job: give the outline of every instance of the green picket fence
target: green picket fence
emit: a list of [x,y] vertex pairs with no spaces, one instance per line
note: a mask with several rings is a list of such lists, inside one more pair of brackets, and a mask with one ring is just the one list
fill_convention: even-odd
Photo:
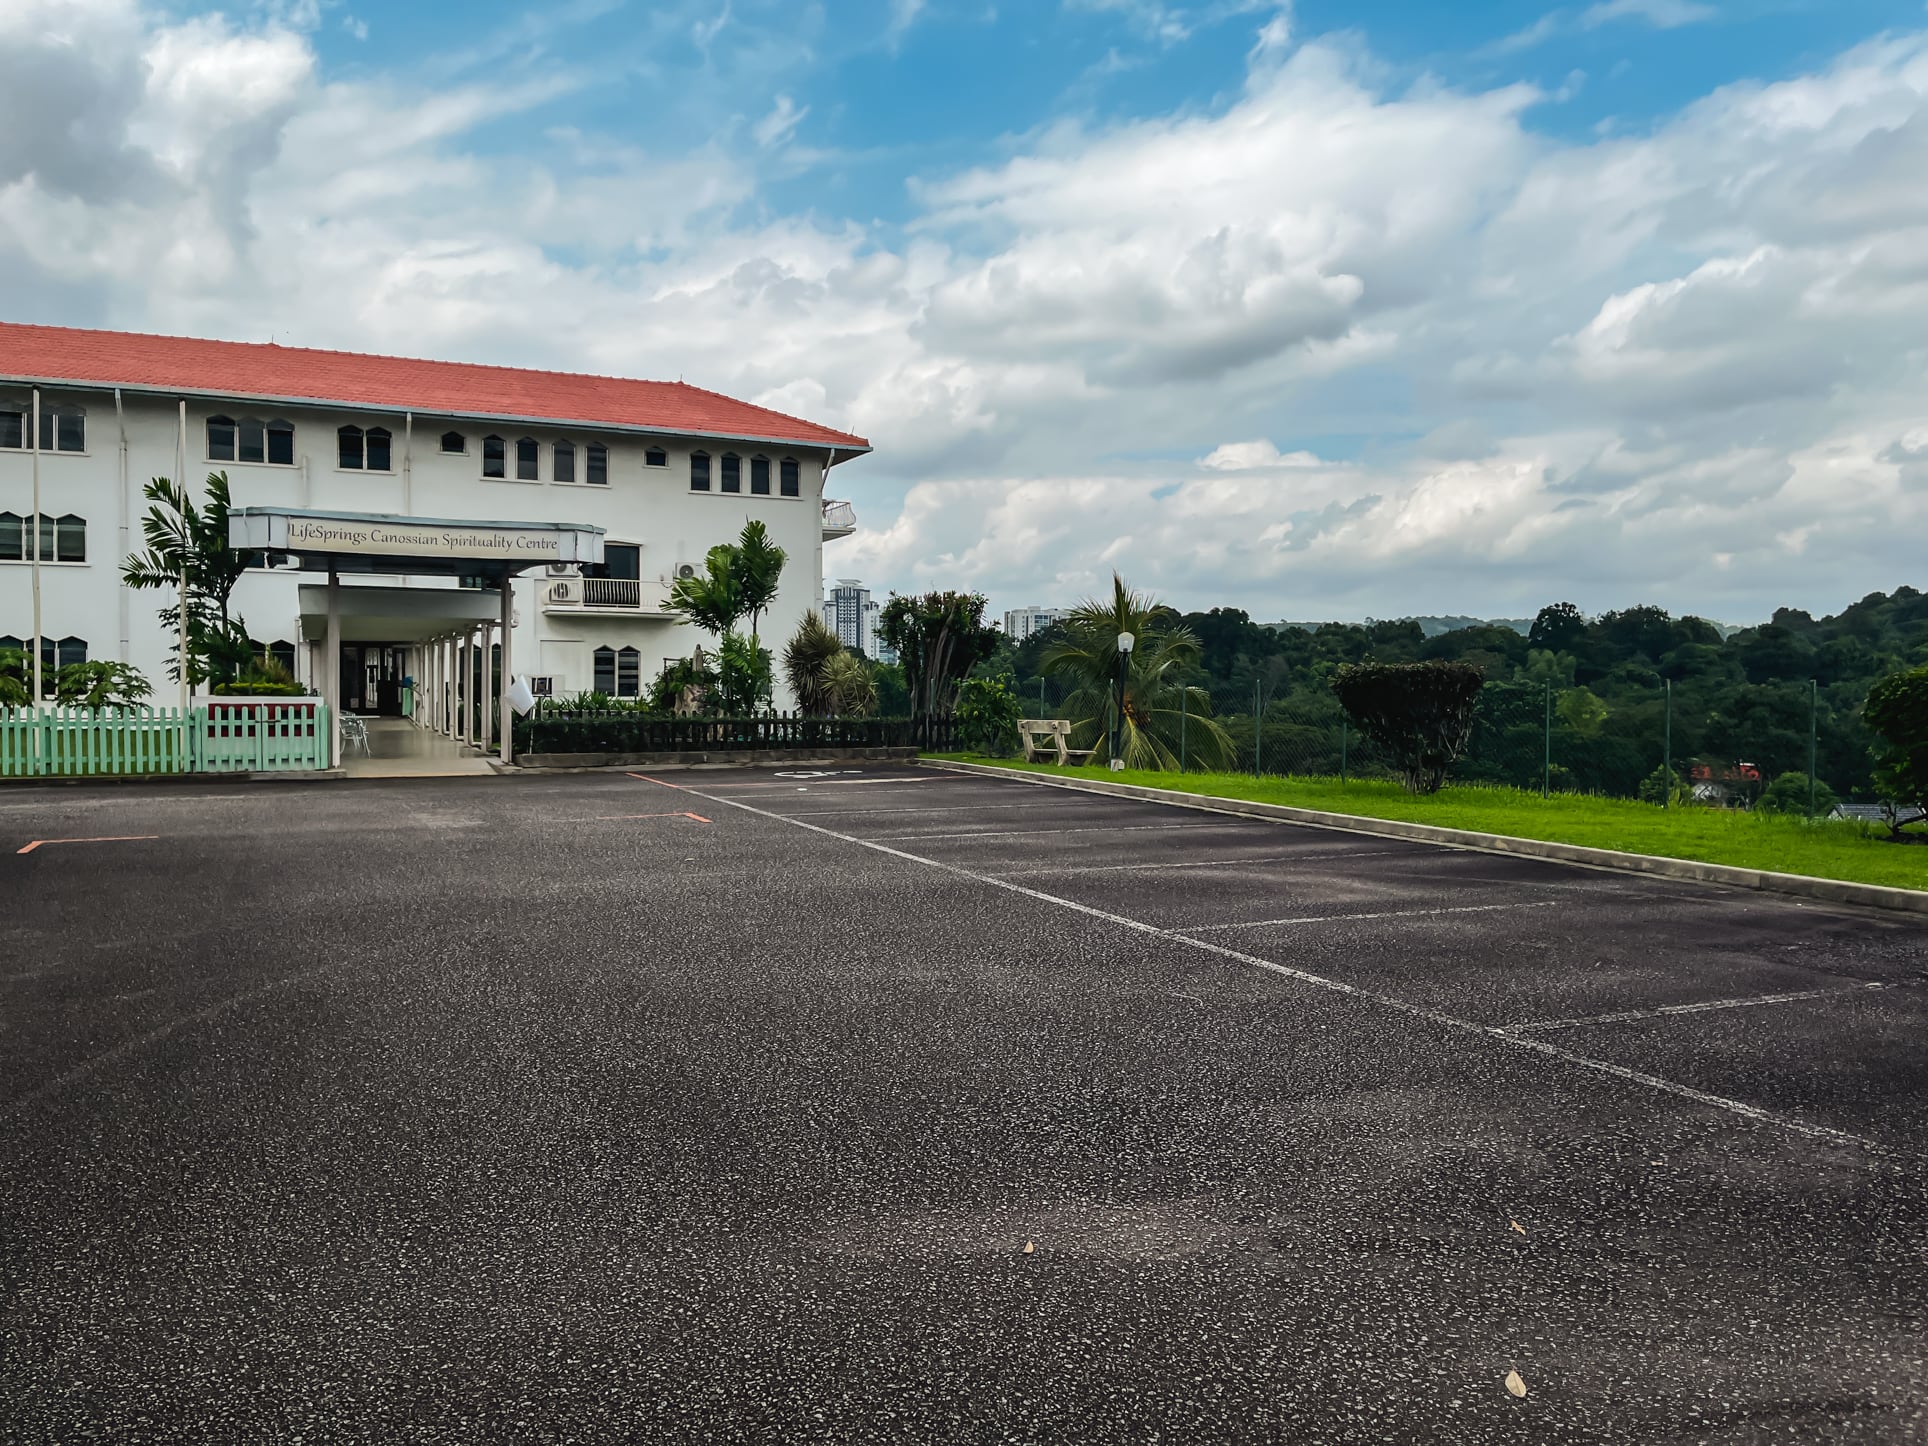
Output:
[[0,777],[93,776],[101,777],[208,772],[313,770],[328,767],[329,732],[326,706],[312,702],[223,701],[187,709],[138,706],[96,709],[66,706],[0,709]]

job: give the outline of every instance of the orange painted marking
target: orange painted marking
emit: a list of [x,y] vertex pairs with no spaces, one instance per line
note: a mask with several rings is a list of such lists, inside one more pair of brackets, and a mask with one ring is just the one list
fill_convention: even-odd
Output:
[[674,811],[674,812],[600,816],[595,816],[593,821],[617,821],[664,818],[687,818],[702,822],[709,823],[711,820],[687,811]]
[[22,855],[33,852],[44,845],[61,844],[118,842],[127,841],[153,841],[161,836],[147,835],[145,836],[116,836],[62,839],[41,839],[32,841],[15,852]]

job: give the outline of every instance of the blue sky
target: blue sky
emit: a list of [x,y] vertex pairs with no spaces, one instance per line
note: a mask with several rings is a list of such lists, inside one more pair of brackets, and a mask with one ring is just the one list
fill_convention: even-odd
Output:
[[1185,606],[1242,605],[1261,617],[1527,612],[1560,596],[1594,609],[1646,601],[1743,622],[1784,603],[1830,611],[1874,588],[1919,580],[1909,539],[1928,525],[1928,268],[1928,14],[1918,0],[1588,0],[1451,6],[1414,0],[662,0],[370,4],[363,0],[262,0],[213,9],[174,0],[13,0],[0,11],[0,315],[644,376],[678,376],[870,436],[877,452],[836,475],[864,523],[825,566],[886,588],[982,587],[997,605],[1066,601],[1104,586],[1113,567]]

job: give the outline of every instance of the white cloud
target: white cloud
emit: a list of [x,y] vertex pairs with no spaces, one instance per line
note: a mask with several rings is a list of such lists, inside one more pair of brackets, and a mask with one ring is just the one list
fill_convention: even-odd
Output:
[[1581,24],[1589,29],[1620,20],[1642,20],[1658,28],[1667,29],[1711,21],[1718,18],[1718,11],[1711,5],[1694,0],[1602,0],[1587,9],[1581,16]]
[[773,108],[753,129],[753,135],[758,145],[768,148],[789,140],[802,120],[809,114],[809,106],[798,107],[789,95],[780,93]]
[[1261,439],[1247,442],[1222,443],[1199,461],[1199,465],[1205,469],[1221,471],[1246,471],[1284,467],[1313,467],[1322,465],[1321,460],[1315,453],[1303,449],[1284,455],[1270,440]]
[[[1647,598],[1738,619],[1784,601],[1825,607],[1910,577],[1928,513],[1928,455],[1919,414],[1928,349],[1928,41],[1895,36],[1784,82],[1729,87],[1637,137],[1577,144],[1532,134],[1520,122],[1536,91],[1388,90],[1357,45],[1300,39],[1255,54],[1246,83],[1213,109],[1101,127],[1063,124],[1017,143],[1002,161],[916,182],[907,233],[833,218],[773,216],[764,184],[809,107],[784,88],[768,114],[683,153],[645,152],[613,136],[544,128],[544,109],[588,80],[552,63],[468,83],[382,75],[349,83],[321,73],[309,37],[284,25],[167,17],[126,0],[21,0],[0,10],[0,315],[652,375],[678,376],[871,435],[879,452],[835,475],[868,526],[830,553],[830,567],[880,586],[978,585],[1007,600],[1059,600],[1101,587],[1110,566],[1188,606],[1230,602],[1264,617],[1440,611],[1514,615],[1560,595],[1597,607]],[[471,134],[519,113],[542,147],[509,155]]]

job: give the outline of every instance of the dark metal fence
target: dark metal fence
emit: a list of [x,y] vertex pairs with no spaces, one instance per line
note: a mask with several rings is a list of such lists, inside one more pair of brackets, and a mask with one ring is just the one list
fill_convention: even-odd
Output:
[[[1662,801],[1669,764],[1676,780],[1676,793],[1707,803],[1749,807],[1775,780],[1791,773],[1813,778],[1819,798],[1871,799],[1872,740],[1854,709],[1837,706],[1814,685],[1769,683],[1730,690],[1718,710],[1696,705],[1685,689],[1663,682],[1638,698],[1618,697],[1609,705],[1587,689],[1524,683],[1488,683],[1480,694],[1472,734],[1462,759],[1449,770],[1450,781]],[[1399,776],[1381,748],[1359,734],[1330,690],[1317,684],[1280,692],[1258,685],[1171,691],[1160,704],[1159,735],[1186,767],[1256,774],[1389,779]],[[1064,689],[1053,679],[1033,679],[1017,687],[1026,717],[1067,717]],[[1073,746],[1102,746],[1108,716],[1084,720]]]
[[949,719],[813,717],[793,712],[740,717],[682,716],[626,711],[586,712],[544,708],[515,722],[515,751],[519,754],[563,754],[746,751],[830,748],[914,747],[924,751],[945,751],[957,748],[955,724]]

